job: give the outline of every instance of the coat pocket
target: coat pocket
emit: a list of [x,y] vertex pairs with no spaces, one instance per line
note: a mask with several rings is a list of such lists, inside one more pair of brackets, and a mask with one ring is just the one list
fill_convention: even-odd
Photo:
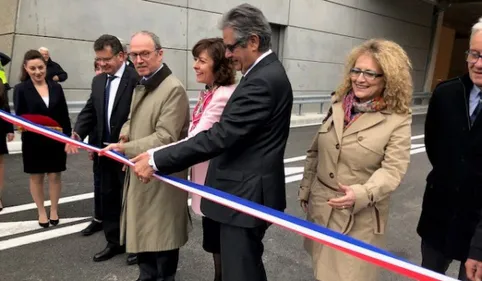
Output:
[[385,233],[385,224],[386,218],[385,220],[385,215],[388,210],[384,211],[382,206],[379,206],[375,204],[372,208],[372,219],[373,223],[372,223],[374,234],[378,234],[381,235]]

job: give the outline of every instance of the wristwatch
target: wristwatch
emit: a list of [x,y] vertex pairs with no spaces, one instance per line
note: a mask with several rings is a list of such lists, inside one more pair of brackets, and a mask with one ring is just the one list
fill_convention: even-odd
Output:
[[153,156],[151,153],[148,161],[148,165],[152,168],[155,169],[155,165]]

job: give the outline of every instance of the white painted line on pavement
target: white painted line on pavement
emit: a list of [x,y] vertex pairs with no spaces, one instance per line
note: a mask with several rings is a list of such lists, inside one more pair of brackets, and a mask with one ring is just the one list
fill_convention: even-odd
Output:
[[303,178],[303,174],[300,174],[291,176],[285,178],[285,183],[289,183],[301,180]]
[[[32,209],[36,209],[36,207],[35,203],[30,203],[26,204],[4,208],[0,213],[0,215],[4,215],[6,214],[24,211]],[[90,199],[94,197],[94,192],[89,192],[91,193],[88,193],[77,195],[61,198],[60,197],[59,204],[60,204],[78,201],[83,200]],[[46,207],[51,205],[51,201],[49,200],[44,202],[44,206],[46,206]]]
[[411,150],[410,152],[411,156],[412,154],[416,154],[425,152],[425,147],[421,147],[423,148],[419,148]]
[[424,138],[424,134],[419,135],[413,136],[412,135],[411,140],[415,140],[422,139]]
[[284,159],[284,162],[285,164],[295,162],[301,161],[306,159],[306,155],[302,156],[295,157]]
[[412,144],[411,147],[412,151],[414,149],[420,148],[426,146],[423,144]]
[[285,167],[285,176],[289,176],[295,174],[302,173],[304,171],[304,167]]
[[[0,222],[0,238],[8,236],[41,229],[37,220],[33,220],[29,221],[9,222]],[[88,219],[90,217],[79,217],[77,218],[60,218],[60,223],[66,224],[79,221]]]
[[51,239],[56,238],[75,233],[79,232],[88,226],[90,222],[83,223],[65,227],[61,227],[50,230],[37,233],[20,237],[10,239],[2,241],[0,241],[0,251],[33,243]]

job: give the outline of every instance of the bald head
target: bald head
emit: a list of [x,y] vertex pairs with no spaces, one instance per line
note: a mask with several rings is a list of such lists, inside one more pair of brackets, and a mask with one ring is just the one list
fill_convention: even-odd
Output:
[[134,34],[131,39],[130,46],[130,58],[134,64],[137,71],[140,76],[148,76],[158,70],[162,64],[163,52],[158,36],[151,32],[146,31],[142,31]]

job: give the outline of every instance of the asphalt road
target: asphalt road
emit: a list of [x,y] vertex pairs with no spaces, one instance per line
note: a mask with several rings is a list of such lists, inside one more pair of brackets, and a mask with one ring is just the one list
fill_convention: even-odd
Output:
[[[6,165],[4,203],[7,207],[0,214],[0,281],[25,280],[29,281],[92,280],[125,281],[136,280],[138,273],[137,266],[125,266],[126,255],[118,256],[109,261],[98,263],[92,262],[92,256],[106,245],[102,232],[89,237],[82,237],[78,232],[89,222],[93,207],[91,163],[85,153],[68,157],[68,172],[63,174],[63,202],[60,207],[61,225],[44,230],[37,225],[37,214],[29,193],[27,176],[24,174],[20,155],[10,155],[6,157]],[[420,263],[420,240],[415,231],[420,209],[426,174],[429,170],[429,164],[423,149],[423,129],[424,115],[414,116],[412,131],[412,153],[411,164],[405,179],[392,198],[391,213],[388,228],[388,250],[417,264]],[[274,226],[269,229],[265,238],[265,253],[264,258],[269,280],[284,281],[313,281],[310,258],[303,250],[301,237],[278,227]],[[296,157],[303,156],[316,131],[317,127],[292,128],[286,152],[287,190],[288,207],[286,212],[299,217],[303,217],[296,200],[297,190],[302,171],[303,161]],[[185,281],[204,281],[213,280],[212,260],[210,256],[201,249],[201,225],[199,217],[193,216],[194,228],[187,245],[182,248],[178,273],[176,280]],[[410,280],[397,274],[384,271],[380,280]],[[450,275],[455,276],[455,268],[459,265],[453,264],[450,269]]]

